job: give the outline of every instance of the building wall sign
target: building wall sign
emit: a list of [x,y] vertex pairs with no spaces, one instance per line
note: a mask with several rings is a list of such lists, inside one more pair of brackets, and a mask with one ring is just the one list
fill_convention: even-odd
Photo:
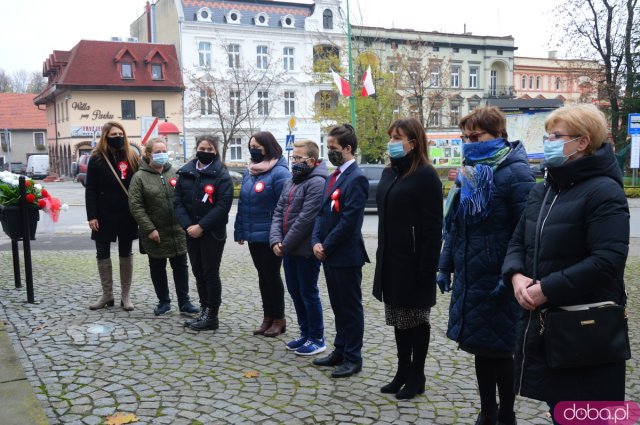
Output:
[[102,126],[71,126],[71,137],[94,137],[94,135],[99,136],[102,130]]
[[91,107],[85,102],[74,102],[72,103],[72,107],[74,110],[83,111],[87,111],[91,109]]

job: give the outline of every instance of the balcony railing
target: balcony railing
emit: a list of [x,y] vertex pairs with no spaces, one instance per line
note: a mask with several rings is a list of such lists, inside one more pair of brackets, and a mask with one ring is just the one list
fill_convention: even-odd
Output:
[[488,90],[485,94],[485,98],[515,98],[514,87],[512,86],[503,86],[497,85],[499,86],[490,86]]

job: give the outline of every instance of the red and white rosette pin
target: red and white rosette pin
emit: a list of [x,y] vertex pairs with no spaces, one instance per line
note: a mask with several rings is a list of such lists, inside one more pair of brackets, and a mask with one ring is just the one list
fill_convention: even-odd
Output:
[[210,184],[204,186],[204,188],[205,194],[202,199],[203,204],[204,203],[208,201],[209,203],[213,203],[213,194],[215,190],[214,186]]
[[331,195],[331,209],[336,212],[340,212],[340,205],[339,201],[340,195],[341,193],[339,188],[336,188]]
[[265,186],[264,182],[260,181],[259,181],[255,184],[254,189],[254,190],[257,194],[258,193],[262,192],[265,188]]
[[177,183],[177,179],[175,178],[171,178],[169,181],[169,182],[172,187],[175,187]]
[[118,169],[120,170],[121,174],[121,179],[126,179],[127,177],[127,171],[129,167],[127,163],[128,162],[122,161],[118,163]]

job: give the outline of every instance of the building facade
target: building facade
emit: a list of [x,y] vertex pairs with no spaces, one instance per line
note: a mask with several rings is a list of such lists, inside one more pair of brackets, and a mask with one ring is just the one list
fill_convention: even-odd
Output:
[[[184,87],[175,47],[168,45],[115,41],[96,41],[82,40],[70,51],[54,51],[44,63],[43,75],[48,78],[47,88],[33,99],[34,104],[46,106],[46,123],[51,171],[60,175],[70,175],[71,165],[81,154],[90,152],[100,136],[102,126],[109,121],[118,121],[123,125],[133,146],[140,150],[141,144],[149,129],[154,127],[149,134],[157,134],[157,123],[167,120],[182,130],[183,98]],[[177,142],[169,146],[170,154],[178,160],[184,160],[184,147]]]
[[33,104],[33,94],[11,93],[0,93],[0,170],[9,168],[9,162],[13,163],[11,170],[18,172],[22,172],[27,163],[28,156],[36,154],[48,154],[47,137],[47,111],[43,108],[39,108]]
[[[314,4],[256,0],[211,1],[207,0],[159,0],[131,25],[131,35],[139,39],[174,44],[177,48],[186,86],[184,101],[184,122],[186,145],[191,153],[197,135],[214,134],[221,137],[223,154],[227,163],[241,165],[249,159],[247,147],[250,135],[259,130],[271,131],[284,147],[286,134],[292,133],[297,139],[307,138],[323,144],[321,126],[314,119],[314,103],[319,97],[317,93],[333,89],[329,79],[318,81],[314,78],[313,65],[319,51],[337,52],[341,62],[347,63],[345,24],[338,0],[317,0]],[[292,130],[288,129],[292,116],[295,124]]]
[[419,118],[429,130],[440,132],[449,129],[456,130],[460,118],[490,98],[513,98],[513,55],[516,48],[512,37],[477,36],[470,33],[455,34],[369,27],[354,27],[353,34],[355,55],[374,55],[380,70],[399,74],[398,92],[399,96],[398,110]]
[[555,52],[550,52],[548,58],[514,57],[514,79],[516,96],[521,99],[560,99],[564,104],[589,103],[598,103],[598,81],[603,79],[601,64],[596,61],[573,59],[555,59]]

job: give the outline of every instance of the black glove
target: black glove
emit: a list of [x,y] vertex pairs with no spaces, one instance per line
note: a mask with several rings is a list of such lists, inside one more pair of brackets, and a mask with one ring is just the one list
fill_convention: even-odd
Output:
[[442,294],[443,293],[451,291],[451,274],[445,271],[439,271],[436,278],[436,282]]

